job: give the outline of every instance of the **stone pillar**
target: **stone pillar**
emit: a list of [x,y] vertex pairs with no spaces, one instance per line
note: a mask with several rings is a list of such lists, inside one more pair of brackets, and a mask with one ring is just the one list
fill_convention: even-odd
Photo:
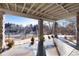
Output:
[[45,50],[43,44],[44,40],[43,33],[43,20],[41,19],[39,20],[38,21],[38,37],[39,41],[38,45],[37,56],[45,56],[46,55]]
[[3,40],[3,12],[0,12],[0,54],[2,52],[2,48]]
[[77,13],[77,46],[79,46],[79,13]]

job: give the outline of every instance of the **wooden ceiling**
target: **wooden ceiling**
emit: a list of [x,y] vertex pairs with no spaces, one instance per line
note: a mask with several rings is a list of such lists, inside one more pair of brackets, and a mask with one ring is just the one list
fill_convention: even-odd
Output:
[[71,17],[76,16],[76,13],[79,12],[79,4],[77,3],[0,3],[0,11],[2,11],[9,14],[17,15],[31,18],[38,19],[44,19],[42,20],[46,19],[50,20],[48,19],[54,20],[58,20],[66,18],[70,18]]

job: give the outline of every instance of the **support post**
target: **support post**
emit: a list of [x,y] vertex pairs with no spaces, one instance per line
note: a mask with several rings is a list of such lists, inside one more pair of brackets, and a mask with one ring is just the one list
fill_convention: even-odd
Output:
[[58,31],[57,27],[58,25],[56,21],[54,21],[54,32],[55,38],[58,38],[57,33],[57,29]]
[[2,52],[2,48],[3,40],[3,15],[4,13],[0,11],[0,54]]
[[45,49],[43,44],[44,40],[43,33],[43,20],[41,19],[39,20],[38,21],[38,37],[39,41],[38,45],[37,56],[46,56]]
[[77,14],[77,47],[79,47],[79,11]]

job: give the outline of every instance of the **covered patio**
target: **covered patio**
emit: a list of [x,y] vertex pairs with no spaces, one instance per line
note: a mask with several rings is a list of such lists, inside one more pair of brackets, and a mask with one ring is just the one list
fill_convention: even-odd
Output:
[[[4,39],[5,34],[5,30],[4,26],[5,28],[4,24],[3,15],[6,14],[20,16],[24,17],[31,18],[38,20],[38,23],[39,27],[38,25],[39,32],[38,30],[39,36],[38,34],[39,39],[37,51],[36,55],[39,56],[46,56],[46,51],[44,46],[43,37],[44,36],[43,31],[43,21],[49,21],[55,23],[53,24],[54,26],[54,32],[53,30],[54,37],[54,41],[53,41],[56,46],[56,48],[55,48],[58,52],[57,51],[58,55],[65,55],[63,54],[67,55],[79,55],[79,50],[78,52],[79,44],[79,36],[78,38],[79,34],[79,22],[78,24],[79,20],[79,4],[75,3],[0,3],[0,52],[2,52],[2,48],[3,44],[5,37]],[[76,24],[76,38],[75,38],[77,42],[75,47],[67,45],[66,43],[65,45],[61,39],[60,41],[58,37],[57,39],[57,23],[56,21],[64,19],[70,20],[74,17],[75,17],[77,21]],[[63,52],[64,53],[61,53],[62,51],[63,48],[66,49],[64,48],[70,48],[70,51],[68,51],[68,49],[67,49],[64,51]],[[64,47],[62,48],[62,47],[61,45],[67,46],[68,47]],[[67,53],[65,53],[66,51],[67,50]]]

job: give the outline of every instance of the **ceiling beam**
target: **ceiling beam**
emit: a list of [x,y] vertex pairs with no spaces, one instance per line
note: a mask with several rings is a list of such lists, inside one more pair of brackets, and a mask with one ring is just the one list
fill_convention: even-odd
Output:
[[70,6],[74,3],[65,3],[64,8],[65,6],[65,8]]
[[65,12],[69,13],[69,11],[65,9],[62,5],[59,5],[57,2],[56,5],[63,9],[64,10],[66,11]]
[[[79,7],[77,6],[68,10],[70,13],[75,13],[76,12],[79,10]],[[61,12],[57,14],[56,12],[57,15],[62,15],[66,13],[67,12]],[[73,11],[74,11],[75,12],[73,12]]]
[[[47,14],[42,13],[39,14],[41,15],[46,16],[50,16],[46,13]],[[24,7],[18,5],[17,7],[21,9],[22,8]],[[57,17],[56,17],[52,15],[52,18],[59,18]],[[32,13],[33,12],[36,10],[31,9]],[[28,10],[27,6],[25,9]],[[11,6],[14,6],[12,3]],[[36,11],[38,14],[39,12]],[[56,6],[55,5],[55,7],[56,7]]]
[[10,10],[9,4],[7,3],[5,3],[8,10]]
[[21,13],[24,11],[26,4],[25,2],[22,8]]
[[[64,8],[64,11],[66,9],[61,5],[66,4],[64,3],[60,3],[62,4],[58,4],[59,5],[56,4],[58,6],[59,8],[55,9],[57,10],[47,13],[49,14],[53,14],[51,13],[55,14],[61,12],[61,10],[62,10],[62,12]],[[59,6],[60,5],[62,7],[63,7],[63,9],[62,8],[60,9],[60,7]],[[67,12],[69,12],[68,9]],[[70,5],[70,4],[69,3],[69,5]],[[67,6],[68,6],[68,5],[67,4]]]
[[56,5],[63,9],[70,17],[71,13],[61,5],[60,5],[56,3]]
[[63,5],[66,3],[59,3],[57,4]]
[[[72,12],[64,8],[63,13],[62,12],[61,10],[58,10],[58,12],[56,12],[57,8],[53,13],[53,14],[51,13],[53,12],[50,13],[49,11],[49,15],[53,15],[58,15],[65,13],[64,11],[65,9],[67,14],[68,13]],[[69,4],[65,6],[71,5],[72,4]],[[77,6],[76,4],[75,6]],[[62,7],[63,7],[63,6],[62,5]]]
[[38,10],[46,4],[43,3],[41,4],[35,9],[36,10],[32,12],[33,15],[36,11],[37,13],[37,9]]
[[60,16],[69,15],[65,13],[67,12],[64,12],[62,13],[54,15],[60,17]]
[[69,9],[67,9],[71,12],[72,12],[78,9],[79,11],[79,6],[76,6],[76,7]]
[[34,15],[21,13],[9,10],[3,9],[0,8],[0,11],[5,13],[6,14],[19,16],[30,18],[40,20],[41,19],[45,20],[46,19],[51,19],[49,18],[41,17]]
[[72,6],[65,8],[67,9],[71,9],[77,7],[79,7],[79,4],[73,4]]
[[76,13],[73,12],[72,11],[70,16],[68,14],[64,13],[62,13],[55,16],[57,16],[61,18],[61,17],[70,18],[68,17],[75,16],[76,16]]
[[28,14],[31,10],[35,4],[36,3],[33,3],[28,10],[27,13]]
[[[53,14],[54,15],[68,14],[66,12],[63,11],[63,12],[62,11],[55,14]],[[51,15],[52,15],[52,14]]]
[[54,10],[59,6],[52,6],[54,7],[47,10],[44,12],[43,11],[43,15],[46,14],[50,13],[50,11],[51,13],[53,9]]
[[[52,15],[51,14],[53,15],[59,12],[61,12],[61,10],[64,11],[58,6],[60,5],[56,5],[56,8],[53,9],[53,11],[48,12],[48,15]],[[62,5],[62,4],[63,3],[59,4]]]
[[38,11],[40,12],[35,14],[37,15],[38,14],[49,8],[49,7],[53,5],[52,3],[47,6],[41,9],[41,11]]
[[61,11],[61,10],[62,9],[58,8],[53,10],[48,13],[49,15],[53,13]]
[[[58,19],[58,17],[56,17],[53,15],[49,15],[46,13],[47,14],[42,13],[39,15],[48,16],[52,16],[50,17]],[[21,9],[22,9],[22,6],[18,6],[20,5],[16,6]],[[31,9],[32,12],[36,11],[32,9]],[[14,4],[11,4],[11,6],[14,6]],[[27,6],[25,9],[28,10]],[[39,13],[38,11],[37,13]],[[33,15],[33,14],[32,13],[32,15]]]
[[68,14],[66,14],[58,15],[58,17],[62,18],[63,16],[63,19],[67,19],[77,15],[73,13],[71,14],[73,15],[68,16]]
[[56,16],[45,14],[40,17],[44,16],[42,17],[48,17],[52,19],[59,19],[61,18]]
[[[49,16],[51,16],[51,15],[41,13],[40,15]],[[58,19],[59,18],[52,15],[52,19],[53,18],[54,18]],[[31,9],[32,12],[36,11],[32,9]],[[25,9],[28,10],[27,6]],[[44,3],[41,7],[45,5]],[[21,8],[21,6],[18,7]],[[37,13],[39,13],[38,11]]]
[[72,9],[69,9],[70,13],[71,12],[75,11],[73,12],[79,12],[79,7],[76,7]]
[[[68,13],[66,17],[64,18],[68,17],[67,18],[73,17],[71,16],[76,16],[75,10],[72,9],[77,9],[75,8],[71,8],[73,11],[71,13],[71,11],[66,9],[62,6]],[[64,14],[60,14],[58,16],[62,15]],[[73,3],[69,4],[72,5],[72,4]],[[76,12],[78,12],[77,10]],[[65,13],[65,15],[66,15],[66,14]]]

